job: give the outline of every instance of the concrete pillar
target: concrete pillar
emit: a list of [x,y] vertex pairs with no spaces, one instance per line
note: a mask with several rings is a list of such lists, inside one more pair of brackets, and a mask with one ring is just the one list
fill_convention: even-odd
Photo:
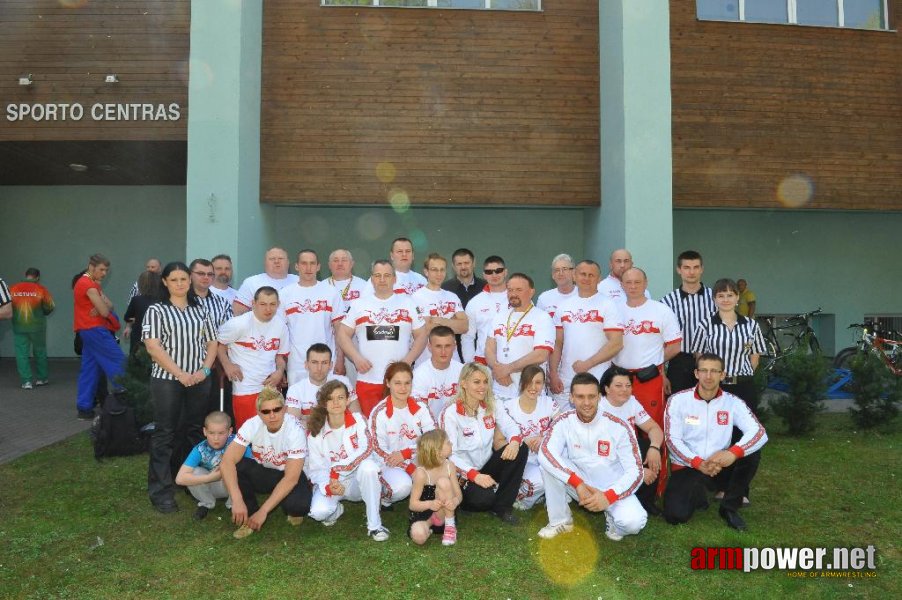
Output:
[[226,1],[192,0],[191,9],[188,144],[186,256],[188,260],[223,253],[232,255],[236,277],[235,288],[243,277],[262,271],[263,255],[271,237],[272,208],[259,204],[260,174],[260,130],[262,43],[262,0],[230,0]]
[[674,272],[672,198],[672,167],[669,0],[599,0],[601,191],[601,208],[586,210],[586,252],[605,266],[612,250],[623,247],[631,251],[635,264],[647,272],[651,294],[657,299],[673,287]]

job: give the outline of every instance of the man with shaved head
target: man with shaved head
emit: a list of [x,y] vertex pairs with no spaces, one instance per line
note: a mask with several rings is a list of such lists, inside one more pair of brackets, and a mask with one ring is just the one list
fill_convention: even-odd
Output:
[[278,247],[273,247],[265,253],[264,272],[246,278],[240,287],[233,302],[233,312],[236,317],[251,310],[255,293],[260,288],[264,286],[272,287],[278,291],[291,284],[298,282],[298,275],[289,274],[289,260],[287,252],[283,249]]
[[[629,269],[633,267],[633,261],[631,253],[625,249],[617,249],[611,253],[609,261],[609,273],[607,277],[598,284],[598,292],[614,301],[619,307],[625,303],[626,299],[622,283],[622,276]],[[652,298],[646,289],[645,298]]]

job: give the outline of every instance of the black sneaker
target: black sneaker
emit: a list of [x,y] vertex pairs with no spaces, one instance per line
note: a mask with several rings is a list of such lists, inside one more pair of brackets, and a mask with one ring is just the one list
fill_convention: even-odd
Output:
[[504,523],[511,525],[518,525],[520,521],[518,517],[510,510],[500,512],[493,513]]
[[78,410],[77,417],[78,420],[91,421],[95,418],[95,414],[93,410],[87,411]]
[[180,509],[177,503],[173,500],[164,502],[154,504],[154,508],[159,512],[163,514],[168,514],[178,512]]
[[210,508],[203,506],[198,506],[193,514],[193,519],[197,521],[201,521],[206,517],[209,512]]

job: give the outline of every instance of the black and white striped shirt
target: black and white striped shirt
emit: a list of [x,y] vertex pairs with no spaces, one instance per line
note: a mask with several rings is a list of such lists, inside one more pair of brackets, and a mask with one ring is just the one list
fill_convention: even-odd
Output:
[[0,306],[3,306],[11,302],[11,295],[8,287],[4,280],[0,278]]
[[750,360],[751,354],[761,354],[765,352],[765,344],[763,335],[756,321],[739,315],[736,325],[731,329],[724,324],[719,314],[715,314],[700,323],[694,334],[691,351],[695,353],[710,352],[722,357],[725,363],[725,373],[727,377],[738,376],[751,376],[755,373]]
[[197,296],[198,300],[202,306],[208,311],[215,333],[227,321],[233,316],[233,312],[231,304],[222,297],[210,292],[209,291],[206,297]]
[[713,298],[712,289],[702,284],[700,290],[694,294],[687,293],[680,288],[675,289],[662,298],[661,302],[670,308],[677,317],[682,333],[681,352],[691,352],[694,334],[699,324],[717,311]]
[[[150,306],[144,317],[142,329],[142,340],[153,338],[159,340],[163,348],[180,369],[189,373],[193,373],[201,369],[206,356],[207,343],[216,339],[216,331],[207,311],[203,307],[190,305],[183,310],[167,302],[160,302]],[[154,361],[150,376],[167,380],[178,380]]]

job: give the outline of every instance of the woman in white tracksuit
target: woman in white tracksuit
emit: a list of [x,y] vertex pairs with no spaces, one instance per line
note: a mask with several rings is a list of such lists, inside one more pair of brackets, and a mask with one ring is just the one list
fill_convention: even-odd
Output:
[[349,395],[348,387],[341,381],[333,380],[324,384],[317,394],[317,405],[313,408],[307,424],[308,436],[308,455],[304,470],[314,487],[310,512],[310,517],[331,527],[345,511],[340,500],[363,501],[366,506],[368,535],[375,541],[383,541],[389,538],[389,532],[382,524],[380,514],[380,466],[371,458],[372,446],[366,421],[359,413],[352,413],[347,410]]

